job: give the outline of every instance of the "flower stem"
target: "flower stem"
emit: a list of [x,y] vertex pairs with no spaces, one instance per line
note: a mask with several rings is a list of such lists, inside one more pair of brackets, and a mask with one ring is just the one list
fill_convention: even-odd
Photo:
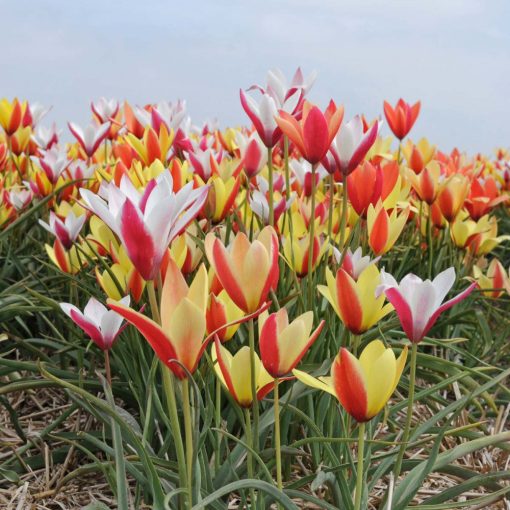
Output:
[[409,393],[408,398],[407,415],[402,438],[402,442],[394,469],[394,474],[396,480],[400,474],[403,459],[409,438],[414,401],[416,370],[417,351],[418,343],[412,343],[410,367]]
[[268,183],[269,189],[268,191],[269,195],[268,199],[269,205],[269,224],[274,227],[274,203],[273,180],[273,174],[272,153],[272,149],[270,146],[268,149]]
[[275,378],[274,383],[274,417],[275,421],[274,428],[274,436],[276,455],[276,467],[277,485],[279,490],[283,491],[282,474],[281,449],[280,424],[279,394],[279,380]]
[[342,208],[341,212],[340,235],[339,244],[341,248],[342,256],[341,254],[340,267],[342,264],[346,247],[344,246],[345,242],[345,232],[346,228],[348,211],[347,190],[347,176],[342,172]]
[[[244,411],[245,423],[245,428],[246,440],[249,447],[253,450],[253,438],[251,426],[251,421],[249,408],[244,407]],[[254,474],[253,471],[253,457],[252,452],[248,449],[247,456],[247,466],[248,478],[253,479]],[[250,488],[250,493],[251,507],[255,509],[255,492],[253,488]]]
[[106,378],[109,386],[111,389],[112,384],[111,373],[110,361],[109,350],[105,348],[104,352],[105,364]]
[[254,435],[253,447],[256,452],[259,448],[259,439],[258,435],[259,429],[259,408],[256,389],[256,380],[255,357],[255,343],[254,320],[253,318],[248,321],[249,338],[250,360],[250,376],[251,390],[253,402],[252,405],[253,409]]
[[311,188],[311,207],[309,223],[309,239],[308,262],[308,280],[309,284],[308,289],[308,307],[312,306],[313,294],[313,276],[312,272],[313,264],[313,258],[315,227],[315,208],[316,180],[315,178],[317,165],[315,163],[312,167]]
[[188,495],[188,503],[190,509],[193,505],[193,437],[191,409],[190,401],[189,382],[186,377],[182,382],[183,415],[184,419],[186,450],[187,483]]
[[[216,390],[215,413],[215,425],[217,429],[220,429],[221,425],[221,383],[219,378],[216,378]],[[220,456],[221,440],[222,434],[217,434],[216,446],[215,451],[215,472],[218,472],[220,468]]]
[[365,422],[358,424],[359,433],[358,440],[358,448],[357,471],[356,486],[355,495],[354,510],[361,510],[361,504],[363,492],[364,466],[364,455],[365,433]]
[[427,235],[428,257],[428,276],[430,280],[432,277],[433,253],[432,230],[432,207],[430,204],[429,207],[427,221]]
[[328,219],[328,236],[329,242],[331,242],[333,226],[333,222],[334,200],[333,201],[334,194],[334,175],[330,173],[329,178],[330,198],[329,202]]

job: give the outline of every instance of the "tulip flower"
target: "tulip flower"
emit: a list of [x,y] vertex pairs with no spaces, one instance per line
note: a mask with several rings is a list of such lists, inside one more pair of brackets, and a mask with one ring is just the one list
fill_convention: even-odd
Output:
[[216,296],[212,293],[210,294],[206,311],[206,327],[208,335],[215,332],[221,342],[225,342],[231,339],[239,327],[239,323],[219,329],[228,324],[237,321],[243,317],[243,312],[232,300],[224,289]]
[[331,100],[324,114],[320,109],[305,100],[303,107],[303,113],[302,117],[299,121],[294,117],[283,110],[279,111],[280,116],[276,118],[276,122],[284,134],[295,144],[305,160],[314,165],[322,160],[330,148],[333,140],[339,129],[343,118],[344,110],[342,106],[337,108],[334,102]]
[[[315,168],[309,162],[302,160],[292,160],[290,163],[290,168],[295,178],[294,184],[298,192],[304,194],[304,196],[309,197],[312,195],[312,191],[327,175],[326,169],[322,166]],[[313,178],[316,182],[312,182]]]
[[[82,313],[76,306],[69,303],[60,303],[61,308],[91,339],[102,351],[111,349],[120,332],[123,319],[119,314],[114,311],[108,309],[94,297],[90,298]],[[118,301],[122,305],[128,307],[130,302],[129,295]]]
[[8,198],[13,207],[18,211],[24,209],[32,201],[33,195],[32,190],[25,188],[12,188],[9,192]]
[[69,129],[80,145],[88,158],[92,157],[102,142],[107,137],[110,127],[110,122],[107,122],[98,126],[91,124],[84,129],[83,129],[77,124],[70,122],[68,125]]
[[374,143],[377,137],[380,125],[377,121],[369,128],[367,132],[363,132],[363,124],[360,116],[356,116],[348,122],[342,125],[333,141],[330,149],[336,161],[338,168],[342,174],[349,175],[362,161]]
[[393,276],[383,271],[381,273],[381,282],[376,291],[377,295],[384,293],[395,309],[400,320],[403,329],[410,341],[414,343],[419,343],[433,326],[441,314],[467,297],[475,289],[476,283],[472,284],[455,297],[443,303],[446,296],[454,284],[456,276],[454,268],[449,268],[439,274],[432,280],[424,280],[413,274],[408,274],[398,284]]
[[433,158],[436,150],[435,146],[430,144],[427,139],[423,138],[415,145],[411,140],[408,140],[407,144],[402,147],[402,151],[409,167],[412,169],[415,174],[419,174],[423,169]]
[[510,278],[508,273],[497,258],[493,258],[489,265],[486,274],[483,274],[482,269],[476,265],[473,268],[473,276],[479,288],[485,297],[495,299],[501,296],[505,291],[510,295]]
[[70,249],[73,244],[76,240],[87,218],[86,213],[76,217],[72,210],[67,215],[63,221],[52,211],[50,211],[49,224],[39,219],[39,224],[49,232],[58,238],[64,247],[66,249]]
[[321,321],[318,327],[312,333],[313,315],[311,311],[305,312],[289,323],[288,313],[285,307],[269,315],[266,311],[259,316],[259,340],[262,363],[271,376],[275,378],[281,378],[294,369],[318,337],[326,321]]
[[142,195],[134,186],[128,176],[124,175],[118,188],[113,181],[103,188],[106,200],[88,190],[81,188],[80,193],[88,208],[103,220],[120,238],[132,262],[145,280],[153,280],[158,272],[164,255],[171,241],[185,229],[201,210],[207,197],[208,185],[193,191],[193,183],[189,183],[176,193],[173,192],[173,183],[170,173],[166,171],[155,179],[151,180]]
[[109,307],[117,312],[136,328],[149,343],[158,357],[180,380],[187,377],[186,372],[182,369],[181,364],[191,373],[195,371],[207,344],[204,340],[206,329],[206,311],[208,291],[207,271],[202,263],[192,283],[188,286],[181,272],[174,261],[170,258],[163,286],[160,310],[162,326],[141,313],[110,299],[107,302]]
[[396,209],[392,210],[391,214],[388,214],[381,201],[375,207],[370,203],[367,213],[367,225],[369,238],[368,242],[375,255],[381,255],[389,251],[394,245],[401,233],[406,223],[410,211],[408,207],[398,214]]
[[38,126],[33,133],[31,137],[33,141],[37,144],[40,149],[45,150],[49,150],[53,146],[58,143],[59,138],[61,135],[62,131],[57,129],[56,123],[53,123],[51,127],[47,128],[43,126]]
[[375,296],[376,289],[381,282],[381,277],[376,265],[370,264],[361,272],[356,280],[345,269],[339,268],[335,278],[329,268],[326,269],[327,286],[319,285],[318,290],[329,302],[347,329],[356,335],[360,335],[370,329],[394,308],[391,304],[384,305],[384,296]]
[[304,384],[329,393],[336,397],[348,413],[359,422],[369,421],[381,411],[393,393],[399,381],[407,360],[407,347],[404,348],[397,359],[392,349],[386,348],[380,340],[374,340],[365,347],[358,359],[345,348],[341,348],[331,367],[331,377],[322,377],[316,378],[304,372],[297,370],[293,370],[293,375]]
[[244,136],[241,132],[236,132],[235,136],[236,144],[238,145],[241,158],[242,158],[244,171],[249,179],[251,179],[259,173],[267,163],[268,153],[260,139],[256,133],[248,138]]
[[[315,270],[327,249],[327,244],[319,235],[314,235],[312,243],[310,243],[310,237],[308,233],[301,237],[294,233],[293,237],[285,237],[282,243],[283,247],[283,253],[286,261],[299,278],[305,277],[309,272],[309,258],[310,252],[312,253],[311,268]],[[312,245],[310,251],[310,244]]]
[[417,174],[413,171],[408,171],[406,175],[418,197],[429,205],[432,205],[436,199],[438,193],[440,189],[440,182],[441,170],[439,165],[436,161],[432,161]]
[[22,103],[16,98],[11,102],[5,98],[0,101],[0,124],[8,136],[10,136],[16,132],[21,125],[22,119],[27,107],[27,102]]
[[[211,353],[216,375],[220,381],[228,390],[238,405],[246,409],[251,408],[253,401],[253,396],[251,386],[251,377],[250,350],[248,346],[242,346],[234,356],[223,346],[217,336]],[[274,385],[274,380],[264,367],[256,353],[255,356],[255,366],[256,398],[261,401],[272,389]]]
[[487,214],[497,205],[508,200],[510,196],[502,194],[501,193],[496,183],[495,179],[490,176],[486,178],[480,178],[474,179],[471,183],[471,187],[470,192],[465,202],[465,206],[472,218],[476,221],[486,214]]
[[[250,206],[252,210],[262,221],[265,225],[269,224],[269,203],[265,193],[259,190],[253,190],[249,199]],[[274,222],[277,224],[280,218],[285,211],[288,210],[293,201],[294,196],[287,200],[282,196],[278,201],[274,203]]]
[[410,104],[401,99],[400,98],[394,109],[387,101],[384,101],[384,111],[386,119],[390,128],[398,139],[401,140],[407,135],[413,126],[419,114],[421,105],[420,100],[411,106]]
[[450,223],[454,221],[460,211],[469,192],[469,182],[468,178],[460,174],[455,174],[448,178],[441,186],[440,192],[437,197],[437,203],[444,218]]
[[384,178],[382,168],[378,165],[373,165],[367,161],[357,167],[347,178],[347,194],[351,205],[358,216],[365,218],[369,205],[375,206],[382,197],[383,185]]
[[91,103],[91,108],[94,115],[99,123],[103,124],[108,122],[115,118],[119,110],[120,105],[118,101],[114,99],[107,100],[106,98],[102,97],[97,101]]
[[[357,281],[363,271],[369,266],[377,263],[381,257],[376,257],[371,259],[369,255],[363,256],[361,247],[358,247],[353,253],[350,248],[348,248],[343,259],[342,267],[353,280]],[[340,263],[341,257],[340,251],[335,248],[334,253],[337,263]]]
[[247,313],[255,312],[266,300],[270,290],[276,290],[279,276],[278,257],[278,236],[272,227],[267,226],[259,234],[256,240],[251,243],[244,233],[238,233],[228,250],[223,244],[212,232],[205,237],[205,250],[209,261],[223,287],[237,306]]
[[63,272],[69,274],[74,274],[78,273],[82,266],[85,265],[83,258],[78,255],[76,247],[74,245],[67,251],[57,236],[52,247],[51,245],[45,243],[45,249],[50,260]]

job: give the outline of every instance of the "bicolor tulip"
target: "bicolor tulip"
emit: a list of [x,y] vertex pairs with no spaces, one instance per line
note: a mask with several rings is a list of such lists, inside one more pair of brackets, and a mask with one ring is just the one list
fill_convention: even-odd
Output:
[[41,150],[47,150],[51,148],[58,143],[60,137],[63,131],[57,129],[56,123],[53,123],[51,127],[47,128],[43,126],[38,126],[33,132],[31,136],[32,139],[37,145]]
[[311,252],[312,256],[311,268],[313,272],[315,270],[327,249],[327,243],[318,235],[313,235],[313,245],[310,251],[310,234],[307,233],[302,236],[293,235],[284,238],[282,244],[284,257],[289,266],[300,278],[305,277],[309,271],[309,257]]
[[350,203],[358,216],[365,218],[367,213],[368,207],[371,205],[375,206],[382,197],[384,176],[380,165],[374,165],[367,161],[357,167],[347,178],[347,192]]
[[269,315],[265,312],[259,316],[259,344],[262,363],[270,375],[275,378],[281,378],[293,370],[301,360],[308,350],[318,337],[325,323],[323,319],[312,333],[313,315],[311,311],[305,312],[289,323],[288,313],[285,307]]
[[143,314],[110,299],[107,302],[109,307],[117,312],[138,330],[149,343],[160,360],[180,379],[186,378],[186,373],[181,364],[191,373],[195,371],[207,344],[204,340],[206,329],[206,310],[208,294],[208,283],[207,272],[203,263],[199,268],[194,279],[189,287],[174,261],[170,258],[163,285],[160,309],[161,319],[161,326]]
[[189,183],[176,193],[173,192],[173,181],[169,172],[165,171],[155,179],[151,180],[142,194],[136,189],[127,175],[123,176],[119,187],[112,181],[103,188],[105,199],[83,188],[79,192],[89,209],[102,219],[121,240],[131,261],[145,280],[153,280],[156,276],[164,256],[171,241],[184,230],[189,223],[198,215],[207,198],[208,186],[193,190],[193,183]]
[[34,158],[39,164],[49,181],[53,184],[57,182],[61,174],[67,169],[71,162],[72,161],[68,159],[66,151],[55,147],[53,148],[42,152],[42,156],[38,158]]
[[368,243],[375,255],[381,255],[389,251],[394,245],[401,233],[407,221],[410,210],[408,206],[398,214],[395,207],[389,215],[381,201],[379,201],[375,208],[372,204],[369,205],[367,213]]
[[45,248],[49,258],[62,272],[69,274],[74,274],[78,273],[82,266],[86,264],[84,257],[80,257],[75,246],[72,246],[68,251],[63,245],[60,240],[56,238],[53,245],[45,244]]
[[363,123],[360,116],[356,116],[348,122],[341,125],[336,136],[333,141],[330,149],[336,161],[337,166],[341,173],[348,176],[361,163],[376,140],[379,130],[380,124],[377,120],[365,133],[363,129]]
[[341,348],[332,365],[330,377],[322,377],[316,378],[302,371],[294,370],[293,373],[299,381],[309,386],[326,392],[336,397],[347,412],[358,422],[367,422],[377,415],[384,407],[395,390],[405,367],[407,356],[407,347],[405,347],[397,359],[391,348],[386,348],[380,340],[374,340],[365,347],[358,359],[345,348]]
[[12,188],[9,192],[8,196],[8,200],[17,211],[21,210],[28,206],[32,200],[33,194],[31,190],[26,188]]
[[[251,367],[250,350],[248,346],[242,346],[234,356],[222,344],[217,336],[211,353],[216,375],[220,381],[227,389],[237,403],[244,408],[250,408],[253,402],[253,397],[251,385]],[[271,391],[274,386],[274,378],[266,371],[257,354],[255,353],[254,358],[256,393],[256,399],[261,400]]]
[[485,275],[481,268],[476,265],[473,268],[473,276],[479,288],[484,296],[495,299],[501,296],[505,291],[510,295],[510,278],[508,273],[498,259],[495,258],[490,262]]
[[423,201],[430,205],[433,204],[440,189],[440,182],[441,170],[439,165],[436,161],[432,161],[423,168],[419,174],[417,174],[413,171],[408,170],[406,175],[418,197]]
[[[380,257],[376,257],[371,259],[369,255],[363,256],[362,249],[363,248],[359,247],[353,252],[348,247],[342,263],[342,267],[353,280],[357,281],[363,271],[371,265],[375,264],[379,261]],[[338,263],[340,262],[341,254],[337,249],[334,250],[335,257]]]
[[221,342],[225,342],[231,339],[239,327],[239,322],[226,327],[222,327],[233,322],[240,320],[244,315],[243,311],[235,304],[224,289],[217,295],[210,293],[206,311],[206,327],[208,335],[215,332]]
[[69,129],[78,142],[88,158],[92,157],[100,145],[107,136],[110,128],[110,122],[107,122],[98,126],[93,124],[88,125],[85,129],[74,123],[70,122],[68,125]]
[[235,137],[236,143],[239,148],[240,155],[242,159],[244,171],[249,179],[255,177],[263,168],[267,164],[268,153],[257,134],[255,133],[248,138],[240,132],[236,132]]
[[241,232],[237,234],[229,249],[211,232],[205,237],[205,250],[209,261],[223,287],[237,306],[247,313],[255,312],[266,301],[270,290],[276,290],[279,276],[278,257],[278,237],[273,227],[267,226],[262,230],[254,241],[250,243],[246,235]]
[[16,132],[21,125],[24,114],[27,108],[27,102],[22,103],[16,98],[11,102],[4,98],[0,102],[0,124],[8,136],[10,136]]
[[283,110],[279,111],[280,116],[275,119],[284,134],[295,144],[302,155],[309,163],[313,165],[320,162],[326,155],[339,128],[343,118],[344,111],[343,106],[337,107],[332,99],[324,113],[317,107],[306,101],[304,102],[302,118],[299,121],[294,117]]
[[472,218],[476,221],[486,214],[487,214],[497,205],[508,200],[509,196],[501,193],[494,178],[490,176],[487,177],[474,179],[471,183],[471,188],[468,196],[465,202],[465,206]]
[[449,268],[439,274],[432,280],[424,280],[413,274],[408,274],[398,284],[393,276],[383,271],[381,273],[381,284],[376,291],[379,296],[382,292],[393,305],[401,323],[403,329],[410,341],[414,343],[419,343],[434,325],[441,314],[467,297],[476,287],[476,283],[473,283],[455,297],[442,303],[454,284],[456,276],[454,268]]
[[401,99],[399,99],[394,109],[387,101],[384,101],[384,113],[389,126],[396,137],[401,141],[407,135],[413,126],[419,114],[421,105],[420,100],[411,106],[410,104]]
[[[110,350],[122,330],[123,317],[114,311],[108,309],[96,299],[90,298],[82,313],[76,306],[69,303],[60,303],[61,308],[91,339],[102,351]],[[119,301],[120,304],[127,307],[130,303],[130,299],[127,295]]]
[[412,169],[414,173],[419,174],[423,169],[433,158],[436,150],[435,146],[430,144],[426,138],[422,138],[416,145],[410,140],[402,147],[402,151],[407,162],[408,167]]
[[72,210],[68,212],[63,222],[53,211],[50,211],[49,224],[39,219],[39,224],[46,230],[58,238],[64,247],[66,249],[70,249],[73,244],[76,240],[87,218],[86,214],[76,216]]
[[384,304],[385,298],[381,295],[376,297],[375,292],[381,281],[381,277],[379,271],[375,265],[369,264],[360,273],[355,280],[343,267],[339,268],[335,278],[329,268],[326,269],[326,276],[327,286],[319,285],[318,290],[329,302],[347,329],[357,336],[370,329],[394,308],[391,304]]
[[470,183],[468,178],[460,174],[454,174],[443,183],[437,197],[437,203],[444,218],[450,223],[454,221],[460,211],[469,192]]

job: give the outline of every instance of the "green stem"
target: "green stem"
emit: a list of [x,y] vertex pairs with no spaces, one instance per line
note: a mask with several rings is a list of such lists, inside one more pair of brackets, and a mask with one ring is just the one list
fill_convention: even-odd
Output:
[[183,413],[185,431],[186,453],[187,480],[188,484],[187,486],[188,492],[188,503],[190,510],[193,505],[193,437],[191,409],[190,401],[189,382],[186,377],[182,382]]
[[433,253],[432,230],[432,207],[430,204],[429,207],[427,221],[427,234],[428,256],[428,276],[430,280],[432,277]]
[[403,433],[401,445],[396,463],[395,462],[394,474],[396,480],[400,474],[403,459],[409,438],[414,401],[414,397],[416,373],[417,350],[418,344],[416,343],[412,343],[410,366],[409,390],[407,412],[406,420]]
[[329,180],[330,196],[328,216],[328,238],[330,243],[332,238],[333,222],[333,217],[334,203],[333,199],[334,195],[334,175],[330,173]]
[[[187,478],[186,473],[186,460],[180,427],[178,413],[173,376],[169,368],[163,362],[161,363],[163,388],[166,399],[170,422],[171,430],[174,440],[179,474],[180,486],[186,487]],[[155,282],[148,281],[147,284],[147,290],[153,318],[156,323],[161,324],[161,319],[155,289]]]
[[359,431],[358,442],[358,448],[357,471],[356,486],[355,495],[354,510],[361,510],[361,504],[363,492],[364,466],[364,455],[365,433],[365,422],[358,424]]
[[[253,438],[251,426],[251,421],[249,408],[244,408],[245,426],[246,441],[249,447],[253,450]],[[252,452],[248,449],[247,456],[247,466],[248,478],[253,480],[253,457]],[[250,488],[250,493],[251,507],[255,509],[255,492],[253,488]]]
[[105,348],[104,352],[105,364],[106,378],[109,386],[111,389],[112,384],[111,373],[110,361],[109,350]]
[[256,381],[255,342],[254,319],[250,319],[248,323],[249,337],[250,361],[250,374],[251,392],[253,401],[252,405],[253,409],[254,435],[254,443],[253,448],[257,453],[259,449],[259,438],[258,434],[259,430],[259,407],[256,388]]
[[273,179],[273,174],[272,153],[272,149],[270,146],[268,149],[268,172],[269,198],[268,203],[269,201],[269,224],[274,227],[274,202]]
[[315,163],[312,167],[311,188],[311,206],[309,226],[309,239],[308,262],[308,307],[312,306],[313,294],[313,276],[312,272],[313,264],[313,250],[314,246],[315,224],[315,210],[316,180],[315,178],[317,165]]
[[277,485],[279,490],[283,492],[282,473],[281,450],[280,423],[279,394],[279,380],[275,378],[274,383],[274,417],[275,421],[274,428],[274,436],[276,455],[276,467]]
[[346,228],[348,211],[347,180],[347,176],[342,172],[342,208],[341,212],[340,235],[339,244],[341,248],[342,253],[340,262],[339,266],[341,267],[346,249],[345,245],[345,232]]
[[[216,390],[215,413],[215,425],[218,430],[221,426],[221,383],[219,378],[216,378]],[[221,434],[217,434],[215,453],[215,472],[217,473],[220,468],[220,456],[221,440],[222,436]]]

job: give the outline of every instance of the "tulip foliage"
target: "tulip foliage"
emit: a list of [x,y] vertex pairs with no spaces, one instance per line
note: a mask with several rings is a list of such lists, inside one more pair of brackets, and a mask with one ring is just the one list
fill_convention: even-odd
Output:
[[[340,101],[317,105],[310,92],[317,76],[298,70],[289,82],[280,70],[269,71],[266,84],[241,89],[240,100],[246,123],[236,128],[220,127],[216,122],[192,123],[183,101],[136,105],[103,98],[92,103],[90,124],[84,127],[69,121],[66,132],[44,123],[45,108],[19,99],[0,101],[0,246],[3,259],[1,284],[0,401],[5,408],[6,446],[0,446],[0,500],[45,467],[46,490],[32,498],[60,497],[71,482],[91,475],[101,479],[119,508],[280,508],[402,509],[422,504],[427,508],[495,508],[508,495],[510,284],[510,153],[502,148],[492,156],[440,150],[440,140],[409,138],[419,129],[421,102],[385,101],[371,122],[360,112],[347,121]],[[38,431],[33,420],[45,413],[50,417]]]

